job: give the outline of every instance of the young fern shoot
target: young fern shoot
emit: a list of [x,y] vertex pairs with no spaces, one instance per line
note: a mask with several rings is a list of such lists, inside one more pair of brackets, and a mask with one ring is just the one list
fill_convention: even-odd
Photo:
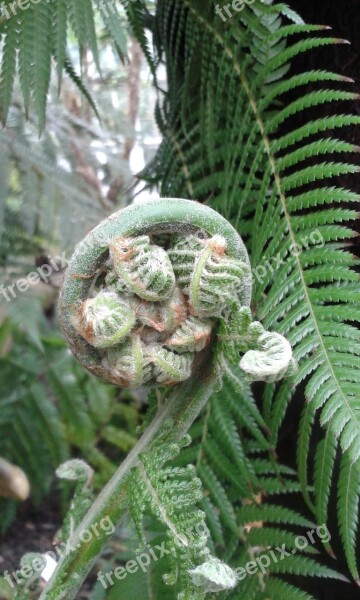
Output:
[[[106,514],[117,525],[127,509],[138,531],[146,508],[164,525],[174,546],[172,572],[165,577],[166,584],[176,585],[178,600],[202,600],[206,595],[235,587],[237,579],[232,569],[212,555],[207,546],[208,535],[203,513],[196,506],[202,495],[200,480],[194,476],[194,467],[176,468],[167,464],[191,441],[187,433],[214,391],[219,389],[228,368],[237,368],[239,375],[251,380],[275,381],[293,372],[295,367],[290,345],[281,335],[265,331],[260,323],[251,321],[251,271],[246,249],[240,237],[228,222],[212,209],[189,200],[163,199],[129,207],[111,216],[91,232],[77,248],[67,270],[60,299],[60,320],[70,348],[83,366],[101,379],[121,387],[133,388],[144,385],[158,387],[163,399],[142,437],[71,535],[69,543],[74,550],[60,561],[54,574],[41,596],[41,600],[73,599],[106,540],[100,538],[85,545],[81,540],[81,532]],[[203,524],[202,532],[189,539],[187,534],[199,523]]]

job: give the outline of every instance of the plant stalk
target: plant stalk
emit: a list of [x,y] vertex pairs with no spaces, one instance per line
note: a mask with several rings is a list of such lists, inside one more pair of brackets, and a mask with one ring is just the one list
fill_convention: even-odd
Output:
[[[166,436],[166,441],[178,441],[185,435],[196,418],[200,413],[217,387],[213,358],[210,369],[206,369],[207,373],[201,381],[199,375],[193,377],[187,382],[176,387],[169,397],[159,409],[152,422],[95,501],[68,541],[68,550],[60,560],[52,577],[42,592],[39,600],[74,600],[84,581],[109,538],[107,533],[96,526],[105,518],[110,519],[115,526],[119,525],[127,509],[126,477],[132,468],[136,467],[139,457],[146,449],[161,433],[165,424],[172,424]],[[86,542],[82,542],[82,533],[86,531],[93,531],[94,526],[99,534]]]

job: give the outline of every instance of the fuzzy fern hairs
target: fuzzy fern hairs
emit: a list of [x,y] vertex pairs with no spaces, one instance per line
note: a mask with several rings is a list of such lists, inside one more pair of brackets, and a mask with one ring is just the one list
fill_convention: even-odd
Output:
[[265,331],[260,322],[251,322],[251,270],[246,248],[236,230],[217,212],[193,201],[178,199],[162,199],[128,207],[105,220],[80,243],[67,269],[59,303],[60,321],[71,350],[83,366],[95,375],[117,386],[134,388],[144,385],[157,387],[156,402],[152,402],[146,429],[140,439],[85,515],[81,504],[76,529],[71,532],[68,542],[74,551],[61,559],[52,578],[42,593],[40,600],[73,599],[106,541],[104,535],[84,544],[82,533],[107,516],[115,526],[127,511],[141,540],[143,519],[146,509],[166,528],[168,538],[175,548],[170,573],[163,576],[167,585],[177,585],[176,600],[204,600],[207,594],[230,590],[237,584],[236,572],[209,553],[207,533],[187,540],[187,532],[200,524],[202,532],[206,530],[205,514],[197,505],[202,496],[201,483],[193,466],[175,467],[170,462],[191,441],[187,433],[213,393],[221,387],[226,370],[236,369],[250,380],[274,381],[292,372],[294,368],[290,344],[281,335]]
[[[78,248],[69,266],[63,288],[60,304],[61,319],[64,332],[74,353],[85,367],[106,381],[124,387],[138,387],[147,383],[172,385],[190,378],[198,353],[203,353],[216,338],[218,327],[222,324],[223,333],[238,311],[244,311],[250,316],[251,278],[250,267],[246,250],[236,231],[213,210],[191,201],[175,199],[165,199],[130,207],[112,216],[94,229]],[[285,375],[292,363],[291,345],[281,336],[264,331],[260,324],[251,323],[251,318],[236,334],[240,341],[239,352],[248,338],[250,347],[241,360],[240,367],[253,380],[273,381]]]

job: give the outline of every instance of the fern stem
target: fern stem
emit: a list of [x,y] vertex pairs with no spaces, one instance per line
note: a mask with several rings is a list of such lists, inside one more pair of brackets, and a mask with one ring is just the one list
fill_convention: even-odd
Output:
[[110,518],[114,526],[119,524],[126,510],[126,477],[132,468],[138,465],[140,455],[144,452],[151,442],[155,441],[160,434],[164,425],[170,421],[172,425],[165,441],[178,441],[184,436],[193,422],[200,413],[217,386],[217,381],[214,375],[213,359],[210,363],[211,367],[205,374],[202,369],[202,381],[199,375],[174,389],[173,393],[159,409],[154,419],[143,435],[97,498],[71,537],[68,541],[68,548],[73,549],[59,561],[57,568],[48,584],[40,596],[40,600],[71,600],[75,599],[87,575],[91,569],[97,557],[108,540],[108,534],[98,528],[99,536],[93,536],[90,542],[83,542],[80,535],[85,531],[93,531],[93,527],[99,524],[103,518]]

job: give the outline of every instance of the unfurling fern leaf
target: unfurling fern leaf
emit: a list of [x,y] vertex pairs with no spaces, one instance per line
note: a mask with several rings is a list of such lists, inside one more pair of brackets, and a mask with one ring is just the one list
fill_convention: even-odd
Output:
[[136,388],[141,386],[148,382],[152,377],[153,373],[151,365],[151,360],[145,352],[145,348],[139,336],[135,335],[131,335],[129,339],[123,344],[119,350],[110,350],[104,358],[103,363],[105,370],[111,374],[111,380],[119,385],[124,385],[128,384],[132,387]]
[[131,239],[117,238],[111,240],[109,248],[114,270],[118,277],[125,285],[128,290],[145,300],[152,301],[163,301],[169,298],[173,292],[175,287],[175,276],[168,256],[164,249],[158,246],[151,244],[149,236],[139,236],[141,237]]
[[189,444],[191,440],[187,435],[180,444],[157,444],[141,457],[139,466],[129,477],[130,501],[129,510],[134,517],[137,528],[141,533],[141,523],[138,517],[149,511],[165,526],[167,533],[167,546],[170,552],[171,572],[164,576],[165,583],[182,591],[175,596],[180,600],[203,600],[207,591],[219,591],[233,588],[237,581],[235,572],[222,562],[212,557],[207,547],[208,529],[204,521],[204,513],[195,506],[202,497],[200,480],[194,476],[196,468],[191,465],[184,467],[175,467],[166,465],[179,454],[181,448]]
[[288,341],[282,336],[276,333],[267,332],[261,331],[261,327],[257,341],[260,348],[259,350],[249,350],[240,361],[240,368],[251,377],[253,381],[259,380],[271,383],[283,378],[286,373],[292,372],[296,372],[292,357],[292,350]]
[[180,353],[183,352],[200,352],[209,342],[213,324],[211,320],[201,320],[196,317],[190,316],[175,330],[171,337],[164,342],[165,346],[170,349],[175,350]]
[[148,345],[147,352],[150,362],[154,363],[154,375],[158,383],[162,383],[169,384],[183,381],[190,378],[194,355],[188,352],[184,354],[179,355],[172,351],[168,350],[157,344]]
[[100,292],[95,298],[86,300],[78,306],[72,315],[72,324],[82,337],[88,341],[88,343],[97,348],[106,348],[114,346],[121,343],[130,333],[135,323],[136,319],[135,314],[130,305],[120,298],[115,293],[111,292]]
[[227,248],[226,240],[220,236],[215,236],[209,239],[202,240],[195,236],[187,236],[176,241],[169,253],[175,272],[178,276],[178,281],[184,291],[188,295],[191,309],[194,315],[202,317],[211,316],[219,316],[233,296],[233,292],[239,288],[243,277],[247,270],[247,266],[240,261],[225,257]]
[[[145,302],[136,297],[130,300],[135,311],[137,317],[142,324],[150,327],[159,332],[172,332],[183,323],[187,316],[187,307],[185,298],[177,286],[168,300],[160,303],[153,303]],[[127,292],[122,289],[117,287],[123,293]]]

